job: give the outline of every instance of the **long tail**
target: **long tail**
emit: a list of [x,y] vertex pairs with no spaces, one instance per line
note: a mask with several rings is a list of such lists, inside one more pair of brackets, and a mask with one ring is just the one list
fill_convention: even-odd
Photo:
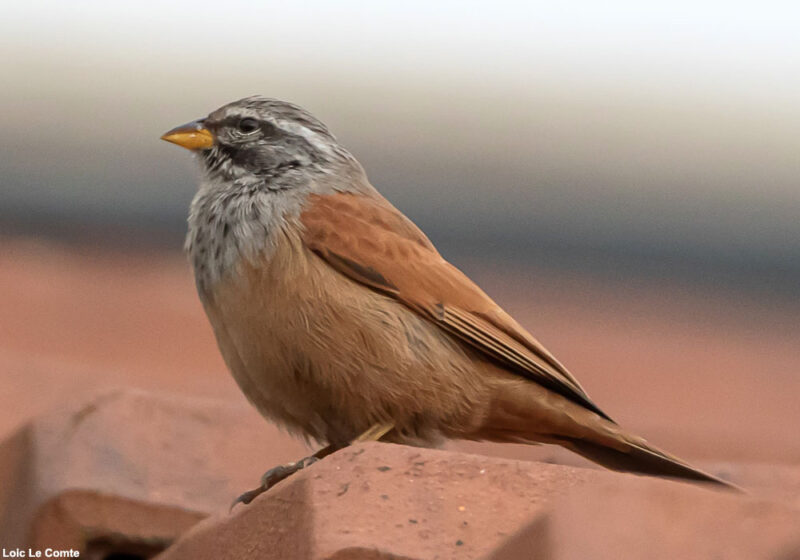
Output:
[[485,439],[497,441],[537,443],[545,442],[559,444],[600,465],[613,470],[656,476],[668,477],[715,484],[737,490],[736,486],[695,468],[683,461],[653,446],[642,438],[628,432],[615,423],[578,404],[535,384],[526,381],[509,380],[496,384],[489,413],[478,431],[467,436],[472,439]]
[[663,476],[715,484],[737,490],[739,488],[710,474],[695,468],[681,460],[654,447],[637,437],[634,441],[628,441],[626,437],[622,449],[609,447],[582,439],[565,439],[562,445],[584,457],[600,465],[613,470],[655,476]]

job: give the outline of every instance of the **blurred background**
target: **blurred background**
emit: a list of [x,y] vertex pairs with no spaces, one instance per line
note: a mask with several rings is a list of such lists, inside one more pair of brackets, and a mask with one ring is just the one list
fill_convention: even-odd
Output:
[[4,6],[0,27],[0,385],[0,433],[40,410],[85,390],[112,383],[244,401],[225,370],[194,292],[190,271],[180,251],[196,174],[190,154],[158,140],[162,132],[233,100],[257,93],[297,102],[322,119],[365,166],[373,184],[426,231],[445,256],[466,271],[565,362],[609,414],[678,453],[707,460],[800,461],[797,398],[800,393],[800,163],[797,136],[800,125],[800,42],[796,39],[800,10],[787,3],[671,2],[256,2],[27,2]]

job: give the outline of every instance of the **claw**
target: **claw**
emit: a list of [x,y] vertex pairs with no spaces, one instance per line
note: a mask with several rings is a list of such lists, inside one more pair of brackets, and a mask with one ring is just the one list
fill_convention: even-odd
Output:
[[229,507],[229,513],[239,502],[246,505],[251,503],[254,499],[294,473],[320,460],[313,455],[300,460],[300,461],[274,467],[266,472],[261,478],[261,486],[245,492],[236,498]]
[[239,503],[245,504],[246,505],[250,503],[259,495],[265,491],[264,487],[260,487],[255,489],[247,491],[238,496],[229,506],[229,513],[231,513],[234,507]]

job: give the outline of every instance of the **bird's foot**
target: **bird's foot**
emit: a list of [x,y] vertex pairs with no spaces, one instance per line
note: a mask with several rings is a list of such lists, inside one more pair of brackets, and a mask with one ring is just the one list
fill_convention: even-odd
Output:
[[277,466],[267,471],[261,478],[261,482],[260,486],[245,492],[236,498],[230,506],[231,511],[238,503],[250,504],[254,499],[280,482],[298,471],[311,465],[320,459],[316,455],[312,455],[298,461]]
[[238,503],[249,504],[257,497],[296,472],[353,443],[368,441],[378,441],[395,427],[393,423],[380,423],[372,426],[362,434],[347,443],[332,443],[300,461],[277,466],[266,472],[262,477],[260,486],[242,494],[234,500],[230,507],[231,511]]

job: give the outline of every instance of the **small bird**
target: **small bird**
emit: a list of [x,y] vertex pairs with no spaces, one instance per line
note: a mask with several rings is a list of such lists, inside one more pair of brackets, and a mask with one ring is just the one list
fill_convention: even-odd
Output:
[[554,356],[462,272],[443,258],[426,236],[371,185],[361,165],[337,140],[322,122],[297,105],[256,95],[227,104],[203,118],[170,130],[161,138],[195,152],[201,167],[201,180],[190,209],[186,247],[194,272],[197,289],[225,361],[240,388],[261,414],[297,434],[327,445],[308,458],[268,470],[259,486],[236,499],[245,504],[294,472],[355,441],[375,440],[432,447],[447,439],[558,444],[610,469],[728,485],[722,480],[694,468],[620,427],[591,400],[576,379]]

